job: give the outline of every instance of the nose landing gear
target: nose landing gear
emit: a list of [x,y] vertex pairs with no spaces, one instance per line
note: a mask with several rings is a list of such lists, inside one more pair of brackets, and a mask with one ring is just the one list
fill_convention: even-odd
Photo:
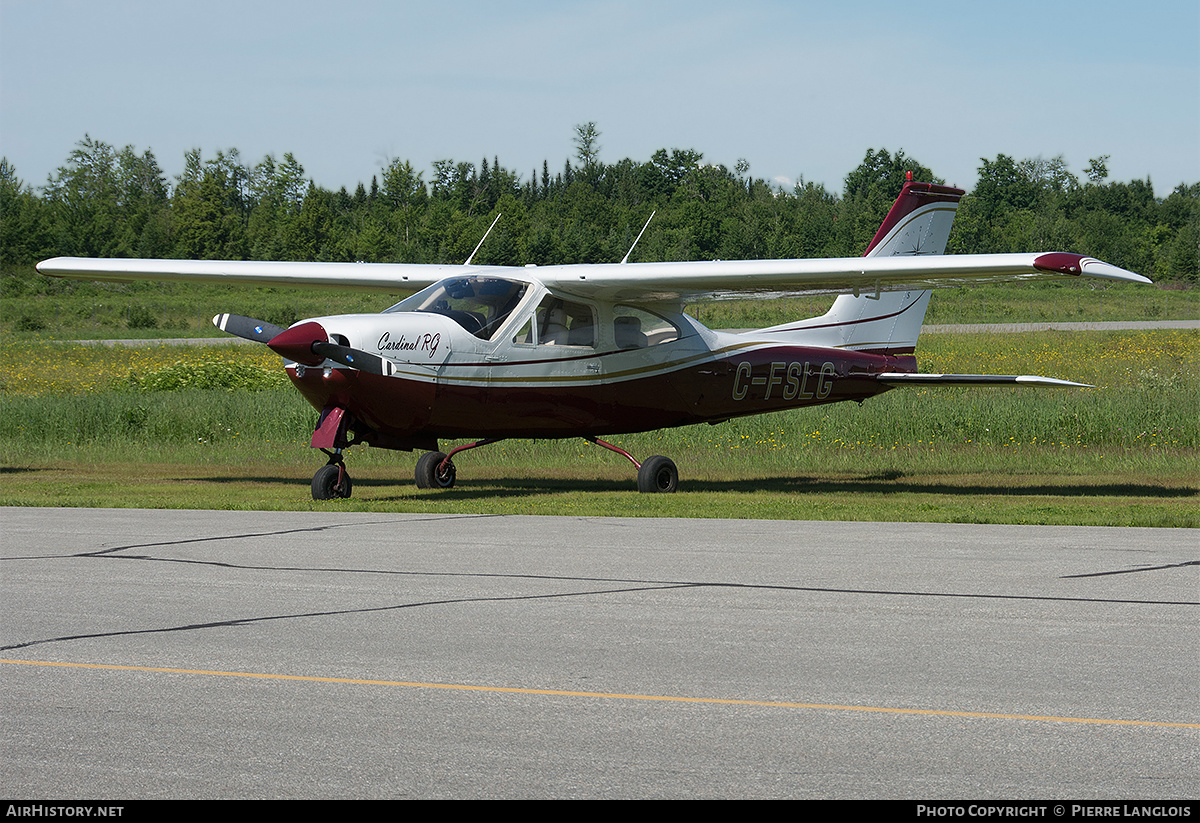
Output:
[[312,480],[312,496],[314,500],[326,500],[340,498],[350,498],[352,490],[352,481],[345,467],[340,448],[334,452],[325,451],[329,456],[329,462],[316,472]]

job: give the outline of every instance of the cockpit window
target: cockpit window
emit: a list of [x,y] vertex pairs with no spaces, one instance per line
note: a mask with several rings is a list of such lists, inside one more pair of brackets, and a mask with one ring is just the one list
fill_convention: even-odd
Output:
[[443,280],[386,309],[384,313],[413,311],[437,313],[450,318],[477,337],[487,340],[500,328],[528,290],[528,284],[497,277],[470,275]]

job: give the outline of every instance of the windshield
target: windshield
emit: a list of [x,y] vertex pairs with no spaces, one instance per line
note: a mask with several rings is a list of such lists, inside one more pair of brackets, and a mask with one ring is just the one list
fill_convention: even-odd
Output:
[[467,275],[441,281],[411,296],[389,308],[384,312],[431,312],[451,318],[476,337],[487,340],[500,328],[527,291],[529,284],[492,276]]

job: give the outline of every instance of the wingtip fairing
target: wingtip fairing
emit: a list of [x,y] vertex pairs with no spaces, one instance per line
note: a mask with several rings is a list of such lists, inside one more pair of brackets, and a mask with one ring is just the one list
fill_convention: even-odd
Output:
[[1077,254],[1061,252],[1051,252],[1039,255],[1033,262],[1033,268],[1043,273],[1073,276],[1086,276],[1095,278],[1143,284],[1152,284],[1151,279],[1097,259]]

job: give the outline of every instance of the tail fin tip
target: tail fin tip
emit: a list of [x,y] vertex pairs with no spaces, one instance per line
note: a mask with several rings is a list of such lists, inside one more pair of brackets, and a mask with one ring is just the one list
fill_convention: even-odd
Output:
[[903,255],[943,254],[959,201],[964,194],[964,190],[933,183],[913,182],[909,171],[909,178],[877,231],[863,256],[868,257]]

